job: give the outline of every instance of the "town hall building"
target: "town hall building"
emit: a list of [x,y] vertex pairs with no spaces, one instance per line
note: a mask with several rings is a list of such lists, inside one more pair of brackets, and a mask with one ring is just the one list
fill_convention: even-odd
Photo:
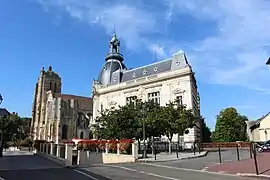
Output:
[[[144,101],[152,100],[158,103],[162,106],[165,106],[167,102],[177,100],[189,109],[192,109],[195,115],[200,115],[200,103],[199,94],[195,77],[191,67],[183,51],[179,51],[170,58],[157,62],[133,69],[129,69],[124,63],[124,58],[120,51],[120,42],[115,33],[110,42],[109,52],[105,58],[105,62],[101,70],[97,80],[94,80],[92,86],[93,110],[93,118],[91,124],[96,124],[95,120],[103,110],[120,105],[124,105],[137,99]],[[189,129],[188,133],[180,137],[189,147],[195,141],[200,140],[201,136],[200,128],[198,126]],[[178,141],[178,135],[174,135],[172,141]]]

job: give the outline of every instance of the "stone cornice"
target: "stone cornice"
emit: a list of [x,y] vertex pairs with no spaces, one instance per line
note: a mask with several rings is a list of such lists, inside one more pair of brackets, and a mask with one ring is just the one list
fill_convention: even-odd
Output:
[[150,78],[150,76],[146,78],[146,80],[141,82],[137,82],[133,80],[133,83],[129,84],[129,82],[117,84],[117,85],[108,86],[103,88],[97,89],[95,95],[98,95],[105,94],[122,90],[127,89],[128,89],[144,85],[160,82],[171,79],[176,78],[177,78],[189,75],[193,73],[189,68],[186,68],[178,70],[174,71],[171,71],[167,73],[158,74],[156,78]]

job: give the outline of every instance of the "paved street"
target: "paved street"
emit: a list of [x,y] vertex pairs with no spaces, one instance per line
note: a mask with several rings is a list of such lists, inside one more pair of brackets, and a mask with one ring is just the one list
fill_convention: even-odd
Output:
[[[41,180],[57,179],[62,180],[62,179],[69,180],[73,180],[77,179],[84,180],[97,180],[96,176],[90,173],[86,174],[83,174],[74,170],[60,167],[56,164],[50,161],[44,159],[38,156],[33,155],[29,155],[29,153],[21,151],[23,152],[7,152],[6,155],[12,155],[10,156],[5,156],[2,158],[0,158],[0,179],[3,180]],[[98,180],[105,180],[107,179],[99,176]],[[93,178],[89,177],[92,176]]]
[[[205,170],[210,171],[216,172],[221,171],[232,174],[239,173],[243,173],[254,174],[256,173],[255,168],[254,159],[248,159],[238,162],[230,162],[222,164],[218,164],[210,167]],[[260,174],[267,175],[269,178],[270,174],[269,164],[270,158],[270,154],[269,152],[265,152],[263,153],[258,153],[257,160],[258,167],[258,171]]]
[[58,179],[73,180],[77,179],[84,180],[129,180],[133,179],[140,180],[163,180],[167,179],[174,180],[192,180],[196,179],[207,180],[247,180],[247,178],[243,178],[235,176],[230,176],[205,172],[197,170],[188,170],[176,168],[161,167],[154,164],[135,163],[119,164],[103,165],[105,164],[95,165],[85,168],[69,169],[61,167],[54,163],[36,155],[30,155],[26,152],[8,152],[4,157],[0,159],[0,180],[33,180],[40,179],[38,180]]
[[211,173],[198,170],[189,170],[177,168],[159,167],[158,165],[146,163],[125,163],[121,164],[99,165],[80,169],[83,170],[93,172],[100,174],[113,180],[129,180],[133,179],[140,180],[167,180],[165,179],[174,180],[194,180],[198,179],[203,180],[250,180],[250,178],[245,178],[237,176],[226,175],[218,174]]
[[[169,166],[182,168],[195,169],[200,170],[212,165],[220,163],[219,162],[219,157],[218,152],[209,152],[207,156],[199,158],[182,160],[178,161],[158,162],[156,164],[164,165]],[[231,150],[221,151],[222,162],[226,162],[237,161],[237,157],[236,150],[232,149],[234,150]],[[240,159],[246,159],[250,158],[249,150],[240,150],[239,155],[240,155]]]

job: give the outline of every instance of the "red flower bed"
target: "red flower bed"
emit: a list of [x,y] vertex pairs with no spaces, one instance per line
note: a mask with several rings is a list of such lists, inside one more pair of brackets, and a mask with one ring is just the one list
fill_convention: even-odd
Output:
[[108,150],[115,150],[113,151],[117,150],[117,146],[118,142],[117,140],[109,140],[108,143]]
[[107,140],[98,140],[98,146],[99,150],[101,150],[105,151],[106,147]]
[[98,140],[82,140],[84,141],[80,141],[78,144],[79,147],[85,150],[95,150],[98,146]]
[[74,144],[76,143],[71,140],[62,140],[61,143],[68,144]]
[[130,153],[131,151],[131,145],[134,141],[131,139],[123,139],[118,141],[116,140],[97,140],[91,139],[93,140],[83,140],[79,142],[78,143],[78,149],[85,150],[89,150],[96,151],[97,149],[103,151],[105,151],[107,144],[108,151],[111,152],[116,152],[117,150],[117,144],[119,143],[120,152],[125,153]]
[[135,142],[131,139],[123,139],[119,141],[119,148],[120,152],[125,153],[129,153],[130,150],[131,152],[132,143]]

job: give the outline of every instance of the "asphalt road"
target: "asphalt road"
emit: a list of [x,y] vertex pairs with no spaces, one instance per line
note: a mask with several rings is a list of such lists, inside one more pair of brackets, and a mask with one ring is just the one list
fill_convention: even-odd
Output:
[[197,170],[187,170],[174,168],[162,167],[160,165],[150,164],[137,163],[117,164],[106,165],[102,164],[96,165],[92,165],[91,167],[71,169],[64,168],[59,166],[55,163],[41,157],[24,152],[12,152],[10,153],[6,153],[4,157],[0,159],[0,180],[46,180],[50,179],[69,180],[131,180],[139,180],[192,180],[196,179],[205,180],[247,180],[247,178],[243,178],[235,176],[231,176],[209,173]]
[[[203,169],[208,166],[210,166],[214,164],[218,164],[219,162],[219,156],[218,152],[209,152],[207,155],[207,156],[199,158],[182,160],[176,161],[160,162],[154,163],[157,164],[164,165],[174,167],[182,168],[195,169],[199,170]],[[237,154],[236,150],[228,150],[224,151],[221,151],[221,155],[222,163],[226,162],[237,161]],[[249,150],[239,150],[240,160],[250,158],[250,155]]]
[[92,173],[88,173],[84,174],[85,173],[72,169],[67,169],[59,166],[53,162],[47,160],[41,157],[24,152],[7,152],[4,157],[0,158],[0,180],[47,180],[51,179],[68,180],[97,180],[103,180],[107,179]]
[[195,179],[204,180],[250,180],[250,178],[246,178],[238,176],[226,175],[206,172],[198,170],[191,170],[176,168],[170,168],[162,166],[158,166],[154,164],[144,163],[125,163],[121,164],[101,165],[98,165],[86,168],[82,168],[79,170],[83,171],[94,172],[100,174],[113,180],[156,180],[197,180]]

